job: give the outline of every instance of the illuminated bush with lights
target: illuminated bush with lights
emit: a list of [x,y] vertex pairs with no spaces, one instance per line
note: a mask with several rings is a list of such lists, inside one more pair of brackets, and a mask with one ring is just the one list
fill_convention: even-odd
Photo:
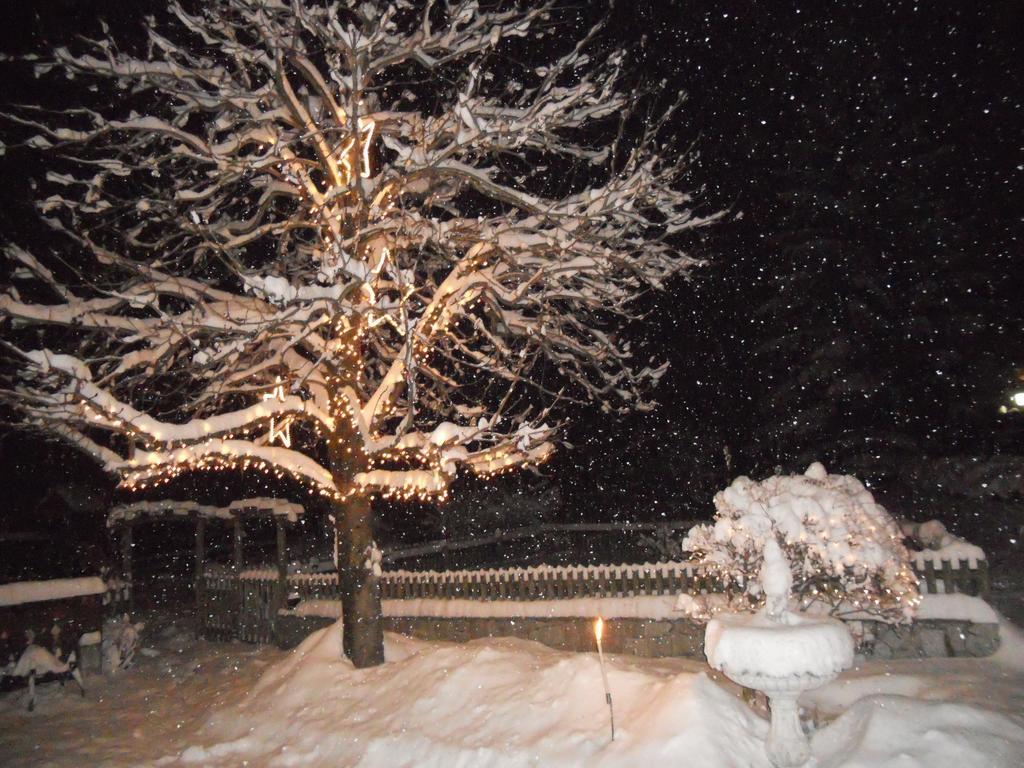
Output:
[[848,619],[867,618],[894,623],[910,621],[920,600],[909,558],[896,523],[859,480],[851,476],[829,475],[820,463],[814,463],[804,475],[770,477],[759,482],[741,476],[715,496],[716,515],[714,523],[693,528],[682,544],[684,549],[703,556],[729,588],[736,591],[753,606],[763,602],[763,589],[759,579],[766,543],[773,538],[780,544],[792,567],[794,608]]

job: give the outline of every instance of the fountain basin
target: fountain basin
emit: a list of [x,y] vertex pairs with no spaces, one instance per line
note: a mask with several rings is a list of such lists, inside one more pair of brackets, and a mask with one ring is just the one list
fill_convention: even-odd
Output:
[[786,611],[773,620],[763,613],[721,615],[709,622],[705,636],[705,651],[710,665],[738,684],[766,693],[771,709],[771,728],[766,745],[767,754],[772,763],[780,768],[793,768],[804,765],[810,757],[809,743],[800,723],[797,701],[801,693],[828,683],[853,663],[853,641],[847,629],[839,620],[804,617]]
[[853,663],[853,643],[851,635],[843,623],[833,619],[808,617],[786,612],[775,622],[762,613],[748,614],[723,614],[711,620],[706,628],[705,649],[709,664],[733,679],[739,676],[776,680],[780,686],[790,679],[819,678],[830,680]]

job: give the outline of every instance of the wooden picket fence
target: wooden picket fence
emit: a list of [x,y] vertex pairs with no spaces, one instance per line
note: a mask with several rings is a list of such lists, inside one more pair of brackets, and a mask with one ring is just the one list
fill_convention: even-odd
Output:
[[243,583],[233,575],[205,574],[201,590],[197,590],[197,598],[198,614],[203,625],[203,635],[210,639],[230,640],[241,636],[241,596],[245,589]]
[[[670,563],[520,568],[452,571],[387,571],[380,578],[382,599],[462,599],[523,601],[583,597],[620,597],[690,593],[713,593],[723,591],[723,585],[700,564]],[[987,596],[989,588],[987,561],[981,560],[971,563],[966,560],[934,562],[928,559],[922,568],[915,568],[923,592],[931,594],[954,593]],[[304,599],[335,599],[339,596],[337,574],[293,574],[288,577],[291,592]]]
[[[724,591],[721,583],[698,563],[671,563],[519,568],[467,571],[386,571],[379,580],[383,600],[451,599],[527,601],[598,597],[712,593]],[[253,643],[272,642],[277,612],[295,600],[339,600],[341,596],[337,574],[290,574],[284,584],[273,569],[243,571],[240,575],[227,573],[205,574],[200,590],[200,623],[208,637],[226,639],[233,637]],[[987,561],[958,562],[925,560],[916,570],[922,592],[930,594],[957,593],[986,596],[989,589]]]
[[705,593],[722,591],[722,585],[698,565],[683,563],[663,563],[659,564],[629,564],[606,566],[575,566],[440,572],[436,571],[418,572],[396,571],[384,573],[381,582],[381,591],[383,599],[458,599],[523,601],[579,598],[584,597],[626,597],[644,595],[678,594],[684,592]]
[[973,563],[966,560],[953,561],[928,559],[924,561],[923,567],[915,566],[921,592],[926,594],[959,593],[987,597],[990,589],[988,562],[980,559]]

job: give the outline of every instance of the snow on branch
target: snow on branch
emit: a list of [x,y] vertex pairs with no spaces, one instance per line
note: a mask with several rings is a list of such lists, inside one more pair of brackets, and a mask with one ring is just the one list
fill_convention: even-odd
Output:
[[196,13],[172,0],[167,20],[146,24],[147,46],[123,46],[115,38],[81,39],[30,59],[41,84],[63,76],[82,83],[82,102],[58,113],[28,106],[2,115],[21,139],[10,151],[45,152],[51,169],[38,182],[40,219],[61,245],[56,257],[11,244],[4,250],[14,276],[0,296],[0,312],[13,329],[2,396],[31,426],[56,433],[94,456],[130,488],[161,481],[185,469],[231,465],[294,474],[332,497],[368,491],[400,496],[443,496],[460,466],[483,476],[547,460],[558,437],[552,407],[587,402],[615,411],[650,407],[644,395],[665,370],[618,333],[623,324],[639,318],[634,299],[691,268],[684,234],[717,218],[695,213],[690,194],[680,188],[688,157],[667,147],[659,130],[678,105],[640,129],[619,131],[616,122],[631,106],[626,52],[600,49],[600,24],[575,43],[551,39],[549,60],[523,63],[521,39],[549,36],[560,11],[551,4],[481,8],[477,2],[324,4],[275,0],[213,0]]

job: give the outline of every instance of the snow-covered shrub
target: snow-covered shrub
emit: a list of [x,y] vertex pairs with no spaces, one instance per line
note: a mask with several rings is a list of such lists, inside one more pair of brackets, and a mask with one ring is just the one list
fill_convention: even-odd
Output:
[[684,540],[683,549],[700,554],[714,568],[727,587],[743,595],[753,607],[763,601],[763,589],[759,576],[767,541],[775,539],[789,560],[793,578],[792,595],[796,608],[806,611],[822,610],[839,617],[868,616],[892,623],[910,620],[919,599],[915,577],[898,526],[862,483],[852,476],[830,475],[820,463],[813,463],[804,475],[773,476],[759,482],[741,476],[715,496],[716,516],[714,523],[693,528]]

